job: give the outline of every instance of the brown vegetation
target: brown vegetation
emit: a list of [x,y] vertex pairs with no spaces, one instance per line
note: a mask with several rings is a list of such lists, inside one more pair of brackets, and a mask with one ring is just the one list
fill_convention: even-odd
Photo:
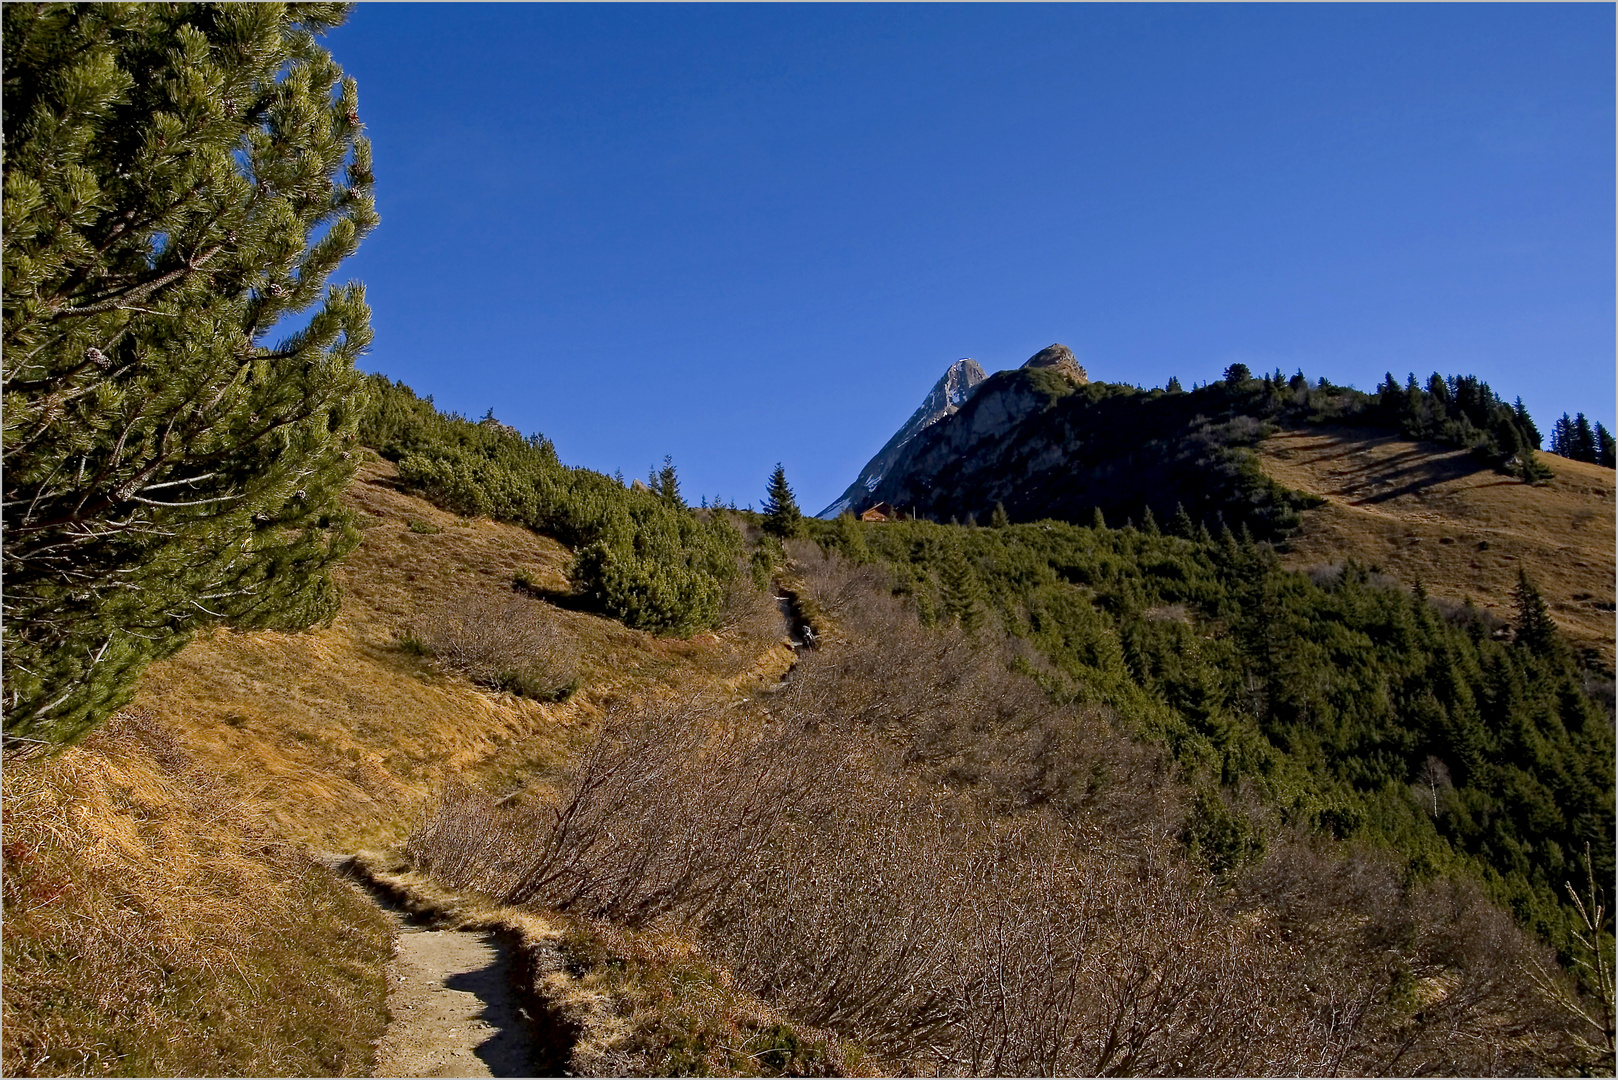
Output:
[[636,932],[608,923],[498,904],[483,896],[450,889],[398,859],[377,853],[362,853],[354,862],[354,870],[406,910],[440,928],[492,931],[510,945],[517,960],[519,989],[539,1023],[541,1047],[534,1067],[554,1075],[608,1076],[667,1075],[871,1075],[874,1063],[859,1046],[786,1019],[781,1013],[738,988],[729,972],[701,955],[691,941],[676,934]]
[[254,827],[228,790],[148,716],[136,713],[118,718],[84,744],[51,757],[8,755],[3,777],[5,811],[3,1072],[8,1076],[54,1074],[215,1075],[368,1075],[386,1018],[380,966],[389,953],[389,926],[371,904],[297,849]]
[[1257,447],[1266,473],[1288,487],[1327,497],[1327,506],[1305,512],[1302,534],[1292,541],[1287,563],[1298,567],[1341,560],[1346,555],[1379,566],[1408,585],[1419,579],[1432,595],[1458,601],[1470,597],[1484,610],[1509,619],[1519,569],[1526,570],[1544,596],[1558,625],[1576,646],[1595,649],[1609,667],[1614,664],[1615,484],[1613,470],[1548,454],[1538,457],[1555,475],[1544,484],[1528,485],[1493,471],[1462,449],[1353,428],[1322,427],[1278,432]]
[[[511,590],[520,573],[542,594],[563,600],[565,548],[519,528],[447,514],[390,486],[391,465],[364,465],[348,496],[365,538],[336,574],[345,596],[334,625],[302,634],[214,632],[149,670],[136,700],[139,715],[58,756],[8,756],[5,768],[5,1073],[310,1074],[365,1072],[384,1017],[381,972],[388,932],[373,908],[303,853],[304,847],[346,850],[401,841],[448,779],[461,778],[509,792],[519,806],[571,761],[610,701],[627,692],[775,679],[790,661],[771,599],[738,591],[727,611],[727,629],[686,642],[662,639]],[[478,663],[449,634],[458,616],[476,614],[489,661],[514,656],[530,636],[552,648],[564,675],[574,658],[582,692],[560,705],[477,687]],[[445,631],[446,667],[401,645],[413,624]]]
[[1057,709],[998,657],[957,634],[924,632],[867,571],[798,549],[798,580],[815,609],[836,624],[836,640],[803,657],[783,687],[747,700],[661,697],[619,707],[551,802],[516,809],[463,788],[448,796],[407,845],[414,863],[443,880],[509,902],[693,938],[746,988],[800,1021],[834,1031],[917,1069],[994,1074],[1511,1072],[1575,1067],[1592,1035],[1526,972],[1548,969],[1545,952],[1474,891],[1452,885],[1406,886],[1392,867],[1363,852],[1283,837],[1252,868],[1222,884],[1186,859],[1178,838],[1185,826],[1188,798],[1160,757],[1110,730],[1104,714]]

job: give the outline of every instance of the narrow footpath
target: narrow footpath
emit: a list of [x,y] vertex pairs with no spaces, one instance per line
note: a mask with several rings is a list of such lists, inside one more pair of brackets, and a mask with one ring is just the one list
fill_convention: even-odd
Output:
[[533,1075],[530,1025],[513,998],[509,950],[490,933],[424,929],[401,919],[395,955],[387,970],[390,1024],[380,1048],[376,1075],[391,1077],[512,1077]]
[[534,1029],[514,990],[511,950],[491,932],[429,929],[416,923],[382,891],[350,876],[350,857],[332,852],[314,852],[316,859],[349,879],[395,923],[395,954],[386,967],[389,1026],[379,1046],[376,1077],[530,1077],[536,1075]]

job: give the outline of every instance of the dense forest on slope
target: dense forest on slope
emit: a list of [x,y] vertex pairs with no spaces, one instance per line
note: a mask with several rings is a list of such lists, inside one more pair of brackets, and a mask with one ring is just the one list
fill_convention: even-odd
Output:
[[1470,607],[1441,607],[1351,562],[1313,575],[1283,570],[1267,545],[1225,531],[1216,539],[1181,515],[1171,536],[1155,528],[1091,528],[1056,522],[957,529],[921,521],[861,525],[850,518],[814,526],[821,544],[855,559],[880,562],[927,620],[973,627],[998,623],[1031,647],[1023,662],[1058,699],[1106,706],[1131,728],[1163,744],[1210,796],[1222,788],[1232,799],[1206,799],[1184,838],[1217,868],[1229,870],[1262,852],[1266,834],[1281,824],[1303,822],[1337,836],[1366,839],[1400,853],[1417,879],[1448,873],[1478,874],[1527,926],[1565,950],[1568,944],[1564,880],[1583,878],[1578,857],[1591,850],[1596,882],[1613,876],[1613,724],[1583,691],[1586,676],[1553,627],[1530,581],[1522,580],[1516,626],[1499,627]]
[[997,504],[1015,521],[1051,519],[1088,523],[1098,510],[1111,522],[1141,521],[1148,510],[1161,521],[1183,506],[1195,521],[1249,528],[1260,539],[1284,538],[1315,499],[1272,482],[1260,469],[1252,448],[1275,428],[1327,423],[1385,428],[1474,450],[1481,460],[1529,479],[1542,473],[1532,454],[1542,439],[1525,409],[1504,403],[1488,386],[1472,376],[1431,377],[1424,388],[1411,376],[1405,388],[1390,381],[1377,395],[1278,372],[1254,379],[1239,365],[1223,380],[1186,392],[1173,379],[1166,390],[1096,382],[1078,385],[1049,370],[1019,369],[990,376],[959,411],[922,431],[870,496],[932,521],[987,519]]

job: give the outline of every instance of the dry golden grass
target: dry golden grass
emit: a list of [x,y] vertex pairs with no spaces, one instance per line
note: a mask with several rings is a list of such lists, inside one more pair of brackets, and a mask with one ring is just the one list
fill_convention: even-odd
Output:
[[3,1072],[7,1075],[69,1074],[174,1075],[365,1075],[372,1065],[372,1044],[386,1024],[385,989],[379,970],[389,951],[390,927],[357,892],[298,851],[253,829],[214,778],[147,716],[125,714],[82,745],[53,756],[8,757],[3,777],[5,811]]
[[391,465],[375,461],[362,467],[348,495],[363,527],[363,543],[336,571],[343,593],[342,610],[331,627],[298,634],[214,632],[149,670],[136,701],[183,741],[191,754],[218,772],[233,797],[276,834],[332,849],[385,846],[407,836],[426,804],[453,778],[504,790],[516,784],[541,785],[572,757],[610,702],[652,690],[723,686],[780,675],[791,659],[778,640],[742,630],[679,640],[656,637],[598,616],[528,598],[579,656],[580,691],[565,704],[542,703],[480,689],[464,678],[441,673],[426,659],[403,648],[400,639],[426,615],[463,603],[469,594],[510,597],[513,577],[521,571],[542,590],[565,591],[566,549],[525,529],[482,519],[462,519],[396,489]]
[[1346,557],[1377,565],[1409,584],[1419,578],[1432,595],[1460,600],[1469,597],[1480,607],[1508,620],[1513,614],[1512,592],[1520,568],[1535,581],[1559,626],[1576,646],[1597,649],[1608,667],[1614,663],[1615,471],[1546,454],[1539,457],[1556,475],[1544,485],[1528,485],[1483,466],[1461,449],[1351,428],[1325,427],[1280,432],[1259,444],[1264,471],[1283,485],[1327,497],[1329,505],[1304,513],[1304,527],[1286,560],[1295,567],[1339,561]]

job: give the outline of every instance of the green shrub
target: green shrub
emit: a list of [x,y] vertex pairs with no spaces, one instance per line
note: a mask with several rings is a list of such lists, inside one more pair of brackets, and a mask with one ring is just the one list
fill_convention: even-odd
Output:
[[[369,404],[360,424],[360,437],[397,464],[401,483],[456,514],[488,516],[528,527],[576,549],[569,567],[570,584],[597,609],[634,627],[659,633],[686,634],[714,625],[742,550],[740,537],[725,514],[696,515],[677,498],[630,491],[608,476],[560,464],[550,443],[537,435],[525,439],[500,425],[471,422],[455,414],[444,415],[405,386],[374,375],[368,382]],[[659,486],[674,491],[673,465],[667,464]],[[533,591],[533,583],[513,583],[518,590]]]

